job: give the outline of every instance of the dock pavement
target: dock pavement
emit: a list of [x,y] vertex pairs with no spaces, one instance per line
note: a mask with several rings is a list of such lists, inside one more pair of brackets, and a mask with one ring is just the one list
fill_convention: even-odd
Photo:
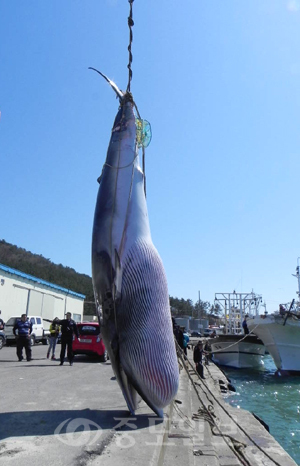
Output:
[[164,419],[159,419],[145,403],[141,402],[135,416],[130,416],[123,397],[113,375],[110,363],[99,363],[84,357],[76,357],[73,367],[66,364],[60,368],[57,361],[48,361],[45,356],[45,347],[40,345],[33,348],[33,360],[29,363],[16,361],[15,347],[4,348],[0,351],[1,389],[2,398],[0,410],[0,465],[36,466],[43,463],[49,466],[112,466],[119,464],[123,466],[235,466],[239,465],[256,466],[296,466],[295,462],[250,412],[230,406],[224,399],[230,395],[227,377],[212,361],[204,369],[205,380],[199,378],[192,361],[192,348],[188,352],[188,359],[179,356],[180,384],[176,398],[164,411]]

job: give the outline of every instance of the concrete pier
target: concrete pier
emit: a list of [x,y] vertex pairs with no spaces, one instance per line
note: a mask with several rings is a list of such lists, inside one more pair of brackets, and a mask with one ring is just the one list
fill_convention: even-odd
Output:
[[[229,406],[224,400],[228,384],[227,377],[212,363],[205,367],[205,380],[200,379],[191,362],[180,359],[180,386],[175,401],[165,409],[164,419],[159,419],[143,401],[134,416],[130,416],[120,390],[115,379],[109,362],[104,364],[88,359],[83,356],[76,358],[73,366],[58,366],[58,361],[46,360],[46,347],[40,345],[33,347],[33,362],[17,362],[14,346],[0,350],[1,384],[2,401],[0,411],[0,465],[38,466],[43,462],[49,466],[114,466],[118,464],[125,466],[164,466],[200,466],[270,465],[291,466],[297,465],[254,416],[247,411]],[[191,349],[187,356],[193,357]]]

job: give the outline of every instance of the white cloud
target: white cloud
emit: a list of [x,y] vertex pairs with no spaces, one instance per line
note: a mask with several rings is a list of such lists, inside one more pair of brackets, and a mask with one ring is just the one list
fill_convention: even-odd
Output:
[[287,4],[287,9],[292,12],[296,12],[300,10],[300,4],[299,0],[289,0]]

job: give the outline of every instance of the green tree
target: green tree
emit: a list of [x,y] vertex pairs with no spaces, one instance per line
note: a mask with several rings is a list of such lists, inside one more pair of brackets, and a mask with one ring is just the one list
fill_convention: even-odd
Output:
[[207,316],[209,307],[210,307],[210,303],[209,302],[200,300],[200,303],[198,300],[197,303],[195,305],[195,312],[194,317],[200,318],[204,318]]

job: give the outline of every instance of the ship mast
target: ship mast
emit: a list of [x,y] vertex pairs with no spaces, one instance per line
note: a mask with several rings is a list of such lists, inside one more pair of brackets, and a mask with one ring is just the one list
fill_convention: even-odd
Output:
[[292,274],[292,276],[296,277],[298,281],[298,291],[296,292],[298,296],[297,309],[298,310],[300,303],[300,272],[299,261],[300,257],[298,257],[297,260],[296,274]]
[[245,316],[253,317],[258,315],[258,311],[262,301],[261,295],[256,295],[253,291],[253,289],[251,293],[237,293],[234,289],[233,293],[215,293],[215,301],[223,308],[225,316],[225,330],[226,334],[232,333],[235,334],[242,333],[242,323]]

